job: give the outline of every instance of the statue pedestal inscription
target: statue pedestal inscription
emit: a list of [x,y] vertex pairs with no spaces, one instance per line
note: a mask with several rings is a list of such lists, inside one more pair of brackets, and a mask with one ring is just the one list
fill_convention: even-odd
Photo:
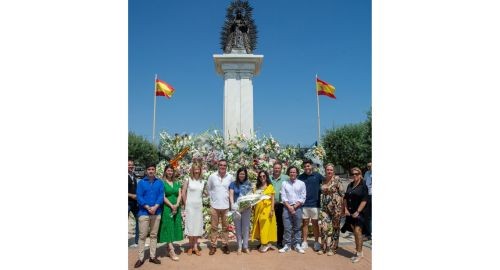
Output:
[[223,121],[224,137],[225,141],[239,134],[250,136],[254,133],[253,112],[253,89],[252,78],[259,74],[264,55],[256,55],[243,53],[238,53],[234,50],[229,54],[217,54],[213,55],[217,73],[224,76],[224,117]]

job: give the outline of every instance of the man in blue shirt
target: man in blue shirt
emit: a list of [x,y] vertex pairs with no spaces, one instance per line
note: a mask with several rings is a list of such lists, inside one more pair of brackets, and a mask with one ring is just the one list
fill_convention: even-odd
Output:
[[149,232],[150,238],[150,257],[149,262],[157,264],[161,264],[161,261],[156,257],[157,235],[161,218],[161,214],[164,197],[164,186],[161,180],[156,177],[156,164],[149,164],[147,167],[147,175],[145,178],[138,182],[137,189],[137,195],[136,193],[139,209],[138,213],[139,219],[139,258],[134,267],[137,268],[141,266],[144,262],[144,249],[146,238]]
[[306,199],[303,206],[302,221],[302,238],[303,240],[302,245],[302,249],[307,249],[308,245],[307,241],[308,231],[308,226],[311,219],[315,241],[314,244],[314,250],[318,251],[321,247],[318,241],[319,237],[319,229],[318,220],[319,216],[321,184],[324,178],[322,175],[317,172],[313,172],[312,164],[312,160],[304,160],[303,164],[304,168],[304,172],[297,178],[304,182],[306,187]]

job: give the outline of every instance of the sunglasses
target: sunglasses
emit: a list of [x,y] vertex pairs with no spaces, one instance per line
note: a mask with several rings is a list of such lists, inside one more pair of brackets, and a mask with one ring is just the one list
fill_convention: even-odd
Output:
[[361,174],[359,173],[354,173],[351,175],[355,175],[356,176]]

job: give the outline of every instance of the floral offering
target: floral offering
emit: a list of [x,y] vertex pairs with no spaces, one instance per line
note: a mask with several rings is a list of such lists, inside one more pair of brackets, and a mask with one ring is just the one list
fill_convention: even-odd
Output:
[[[250,136],[238,135],[225,142],[221,133],[216,130],[208,130],[198,135],[180,135],[178,134],[172,135],[164,131],[160,133],[159,148],[160,152],[171,159],[182,156],[181,158],[176,159],[176,178],[183,183],[189,176],[190,165],[194,162],[199,162],[203,165],[202,179],[207,179],[210,174],[217,171],[217,162],[222,159],[226,159],[228,164],[228,173],[234,176],[238,168],[245,167],[248,169],[248,178],[254,185],[257,179],[257,171],[264,170],[271,172],[273,166],[276,161],[281,161],[283,165],[283,174],[289,166],[302,167],[302,157],[299,157],[300,150],[298,147],[288,146],[282,147],[277,140],[272,137],[263,136],[259,139],[256,135]],[[315,146],[306,152],[305,157],[310,159],[316,164],[318,164],[321,172],[325,151],[321,146]],[[203,197],[205,232],[210,232],[210,224],[209,209],[210,205],[208,196]],[[261,199],[254,196],[243,199],[239,202],[240,209],[254,205]],[[157,166],[157,172],[162,172],[168,161],[161,161]],[[227,218],[232,222],[232,215]]]

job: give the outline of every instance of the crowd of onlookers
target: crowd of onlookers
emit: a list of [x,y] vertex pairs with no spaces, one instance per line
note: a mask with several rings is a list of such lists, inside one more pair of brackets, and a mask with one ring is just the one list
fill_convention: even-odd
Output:
[[[330,163],[325,165],[325,176],[314,171],[312,162],[308,160],[303,161],[303,173],[299,175],[299,169],[294,166],[288,167],[284,175],[281,162],[274,163],[270,174],[265,170],[259,170],[255,186],[249,181],[247,168],[238,168],[235,177],[227,172],[227,160],[218,160],[218,170],[206,179],[202,179],[202,164],[196,162],[192,164],[188,179],[182,184],[176,180],[175,168],[170,165],[166,166],[160,178],[156,177],[156,164],[147,164],[144,178],[139,180],[134,174],[134,160],[128,160],[128,196],[129,210],[136,220],[134,246],[138,246],[138,258],[134,268],[140,267],[144,262],[144,253],[146,238],[150,236],[150,262],[157,264],[161,263],[156,254],[157,242],[166,243],[169,256],[174,261],[180,260],[174,251],[173,242],[184,240],[186,235],[190,243],[185,253],[201,256],[201,249],[197,240],[204,234],[203,209],[202,197],[207,195],[210,200],[210,239],[209,256],[217,253],[217,241],[220,236],[222,241],[221,250],[224,254],[230,254],[228,243],[228,222],[227,215],[232,215],[235,228],[238,255],[249,252],[249,240],[258,240],[260,244],[258,250],[263,253],[275,247],[281,254],[293,250],[303,254],[309,246],[307,240],[310,223],[314,237],[313,250],[320,255],[325,254],[329,256],[336,254],[338,248],[340,232],[351,231],[354,235],[356,251],[351,260],[354,264],[363,258],[362,248],[363,240],[371,239],[371,163],[369,163],[363,177],[361,169],[356,166],[350,170],[351,181],[345,189],[339,177],[335,175],[334,165]],[[239,210],[236,203],[240,196],[245,196],[251,194],[268,195],[252,207]],[[185,212],[185,218],[183,223],[181,207]],[[341,221],[345,216],[345,221],[341,228]],[[222,230],[219,234],[219,224]]]

